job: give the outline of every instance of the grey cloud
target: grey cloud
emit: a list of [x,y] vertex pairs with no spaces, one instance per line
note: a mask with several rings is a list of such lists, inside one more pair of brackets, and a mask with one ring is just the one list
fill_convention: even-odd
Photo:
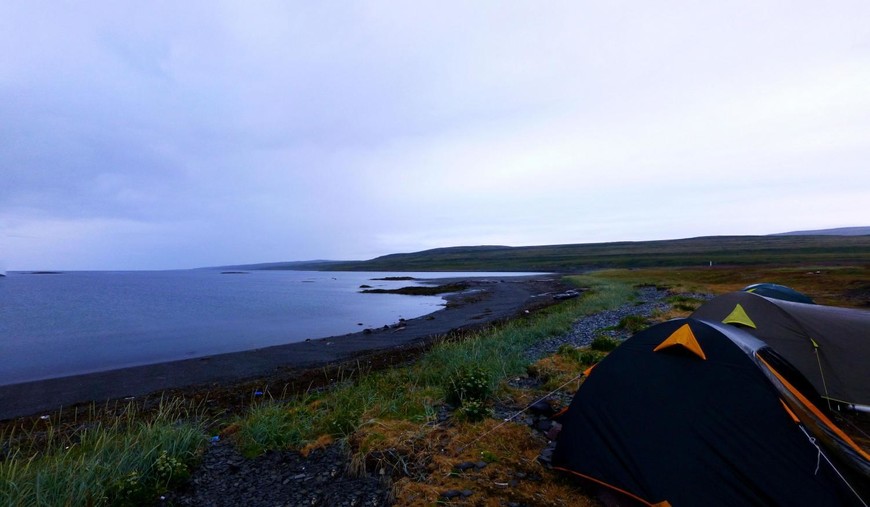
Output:
[[[475,3],[365,2],[342,6],[327,3],[157,2],[131,5],[105,1],[71,5],[34,2],[0,4],[0,238],[6,238],[7,267],[165,267],[323,257],[352,258],[458,243],[534,243],[640,239],[697,234],[706,219],[709,233],[755,233],[839,225],[862,214],[870,182],[863,168],[870,146],[858,133],[870,127],[870,66],[866,31],[860,20],[870,15],[867,2],[652,4],[640,2]],[[774,186],[785,200],[802,197],[827,212],[752,219],[742,213],[758,189]],[[693,195],[692,214],[652,197],[677,190]]]

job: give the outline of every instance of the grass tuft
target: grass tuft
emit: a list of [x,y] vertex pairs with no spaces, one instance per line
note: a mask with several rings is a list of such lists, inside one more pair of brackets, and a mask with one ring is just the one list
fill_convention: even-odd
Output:
[[97,422],[77,433],[62,435],[53,431],[50,420],[41,423],[49,427],[33,429],[42,433],[38,450],[27,433],[3,435],[5,441],[19,442],[8,458],[0,463],[0,505],[133,505],[153,502],[159,493],[185,480],[206,440],[201,426],[190,421],[196,420],[181,402],[173,402],[161,407],[156,415],[148,418],[140,417],[132,403],[123,415],[107,422]]
[[620,345],[621,342],[618,340],[605,335],[600,335],[595,337],[589,346],[590,349],[594,351],[606,352],[610,352]]
[[621,318],[617,326],[619,329],[623,329],[633,334],[643,330],[649,326],[648,320],[644,317],[640,315],[628,315],[622,318]]

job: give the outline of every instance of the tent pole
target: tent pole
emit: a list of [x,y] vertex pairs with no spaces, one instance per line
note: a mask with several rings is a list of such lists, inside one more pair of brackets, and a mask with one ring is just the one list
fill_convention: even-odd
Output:
[[850,410],[858,412],[866,413],[870,413],[870,406],[857,404],[850,404],[845,406]]

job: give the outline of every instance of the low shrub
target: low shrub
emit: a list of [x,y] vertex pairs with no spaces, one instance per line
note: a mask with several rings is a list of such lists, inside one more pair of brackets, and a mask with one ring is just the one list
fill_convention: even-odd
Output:
[[675,295],[667,298],[667,302],[675,309],[680,311],[693,312],[704,302],[694,297],[683,295]]
[[590,350],[582,350],[579,354],[578,360],[582,365],[586,366],[590,366],[595,364],[601,361],[607,354],[606,352]]
[[470,422],[477,422],[489,417],[492,413],[491,409],[488,407],[484,401],[476,400],[465,400],[457,412],[461,419]]
[[596,350],[588,348],[580,348],[565,344],[561,346],[558,350],[556,355],[572,360],[578,365],[588,366],[597,363],[607,355],[607,351]]
[[444,388],[446,401],[452,405],[457,406],[464,405],[469,402],[485,402],[492,393],[491,384],[491,380],[487,372],[480,367],[462,367],[449,377]]
[[602,360],[608,353],[600,350],[594,350],[584,347],[574,347],[570,345],[562,345],[556,353],[556,355],[538,362],[545,365],[547,360],[551,361],[556,357],[562,357],[568,359],[577,365],[578,368],[586,366],[590,366]]
[[646,318],[640,315],[628,315],[619,320],[618,329],[623,329],[633,334],[638,332],[648,327],[649,323]]
[[605,335],[599,335],[592,341],[589,348],[595,351],[609,352],[613,350],[620,345],[620,341]]

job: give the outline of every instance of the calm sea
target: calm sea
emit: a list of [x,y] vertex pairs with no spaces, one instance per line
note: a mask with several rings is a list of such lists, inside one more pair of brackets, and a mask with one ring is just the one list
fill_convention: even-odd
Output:
[[359,293],[361,284],[388,289],[416,284],[412,281],[372,280],[389,276],[412,276],[418,278],[442,278],[460,276],[515,276],[519,273],[356,273],[340,272],[252,271],[245,274],[226,274],[211,270],[145,272],[68,272],[60,274],[9,273],[0,279],[0,385],[252,349],[350,333],[424,315],[438,310],[444,302],[441,297]]

